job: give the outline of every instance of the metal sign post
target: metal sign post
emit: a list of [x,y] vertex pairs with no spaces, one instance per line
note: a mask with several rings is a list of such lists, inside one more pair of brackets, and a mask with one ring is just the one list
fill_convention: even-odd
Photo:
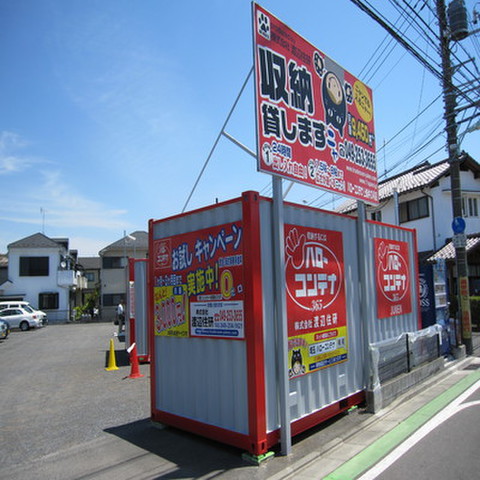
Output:
[[291,435],[289,391],[288,362],[288,337],[285,278],[284,228],[283,207],[282,180],[280,177],[272,176],[273,198],[273,227],[274,253],[275,297],[277,350],[276,354],[277,360],[278,390],[280,410],[281,450],[282,455],[289,455],[291,452]]

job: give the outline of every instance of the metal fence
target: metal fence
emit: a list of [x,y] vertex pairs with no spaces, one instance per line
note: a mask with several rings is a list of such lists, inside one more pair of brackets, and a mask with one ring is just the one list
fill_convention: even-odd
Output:
[[403,373],[407,373],[416,367],[440,357],[441,353],[441,326],[435,325],[416,332],[406,332],[394,338],[375,343],[370,346],[371,358],[373,384],[383,383]]

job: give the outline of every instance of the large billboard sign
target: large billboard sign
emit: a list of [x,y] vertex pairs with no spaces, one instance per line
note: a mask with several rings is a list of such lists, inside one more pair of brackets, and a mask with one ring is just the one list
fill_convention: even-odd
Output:
[[341,232],[285,224],[285,272],[287,295],[289,378],[300,376],[347,360],[347,328],[343,247],[343,241]]
[[413,277],[411,274],[409,266],[409,246],[407,242],[398,241],[379,238],[374,239],[375,258],[377,301],[377,314],[378,318],[387,318],[410,313],[412,311],[411,284]]
[[313,186],[374,204],[378,204],[378,192],[372,90],[256,3],[253,5],[257,138],[257,164],[260,171],[281,176],[290,180]]
[[194,337],[245,339],[244,320],[244,292],[242,239],[243,229],[241,221],[156,240],[153,245],[154,293],[154,335],[183,338]]

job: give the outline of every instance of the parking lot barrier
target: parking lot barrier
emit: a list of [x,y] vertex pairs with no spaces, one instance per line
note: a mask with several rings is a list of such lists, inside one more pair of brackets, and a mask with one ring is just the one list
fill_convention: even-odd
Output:
[[131,372],[128,378],[137,378],[144,377],[144,375],[140,373],[139,366],[139,362],[137,352],[136,344],[134,343],[131,348],[128,349],[130,354]]
[[110,339],[109,355],[108,364],[107,368],[105,368],[106,371],[110,371],[117,370],[119,369],[116,364],[116,360],[114,347],[114,343],[113,339],[114,338]]

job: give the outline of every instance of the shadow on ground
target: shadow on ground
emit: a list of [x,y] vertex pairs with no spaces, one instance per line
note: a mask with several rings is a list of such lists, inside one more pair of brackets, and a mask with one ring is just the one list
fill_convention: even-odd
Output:
[[[122,367],[129,366],[130,364],[129,355],[127,351],[125,350],[115,350],[115,354],[116,366],[118,367]],[[105,352],[105,367],[108,367],[109,361],[109,357],[110,351],[108,350],[106,351]]]
[[355,422],[359,420],[358,414],[362,409],[358,409],[353,416],[346,413],[340,414],[296,436],[292,441],[293,449],[292,455],[285,457],[280,456],[280,444],[271,449],[276,456],[258,466],[253,465],[242,458],[243,450],[224,444],[171,427],[158,428],[153,425],[149,418],[116,427],[109,428],[104,431],[116,436],[142,449],[155,455],[173,467],[157,478],[173,479],[200,478],[211,478],[215,476],[236,479],[267,478],[285,468],[289,463],[294,462],[312,451],[317,450],[319,446],[333,440],[343,428],[350,429]]
[[185,432],[172,427],[158,428],[153,425],[149,418],[116,427],[109,428],[104,431],[116,436],[134,445],[159,457],[175,466],[175,470],[161,475],[162,479],[196,478],[216,472],[252,467],[242,459],[242,450]]

